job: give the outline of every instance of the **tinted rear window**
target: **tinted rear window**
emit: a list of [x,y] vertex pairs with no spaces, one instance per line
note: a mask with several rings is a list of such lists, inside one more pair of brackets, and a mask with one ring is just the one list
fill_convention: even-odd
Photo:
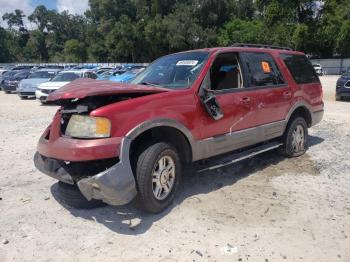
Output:
[[294,79],[297,84],[315,83],[319,83],[319,79],[310,61],[303,55],[299,55],[283,54],[281,55],[283,59]]
[[248,82],[247,86],[252,87],[258,87],[279,85],[285,84],[281,73],[273,59],[268,53],[243,52],[241,54],[248,74]]

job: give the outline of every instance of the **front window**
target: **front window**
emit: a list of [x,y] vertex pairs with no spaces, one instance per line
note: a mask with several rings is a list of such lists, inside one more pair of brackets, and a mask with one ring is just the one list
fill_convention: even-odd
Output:
[[29,78],[46,79],[54,77],[56,74],[56,72],[50,71],[39,71],[32,73],[29,77]]
[[80,77],[79,74],[70,72],[66,72],[68,73],[61,73],[59,74],[50,81],[54,82],[69,82],[74,80]]
[[209,53],[204,51],[198,51],[194,52],[189,52],[170,55],[163,57],[159,59],[154,62],[136,77],[131,83],[133,84],[158,85],[166,88],[175,89],[185,89],[190,87],[193,83],[207,60]]

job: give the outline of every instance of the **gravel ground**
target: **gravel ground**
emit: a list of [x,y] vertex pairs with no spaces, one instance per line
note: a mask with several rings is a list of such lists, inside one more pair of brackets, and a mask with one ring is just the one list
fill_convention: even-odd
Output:
[[202,174],[193,173],[184,177],[183,186],[171,208],[159,215],[147,215],[139,211],[134,203],[121,207],[105,207],[87,211],[73,209],[61,204],[57,196],[57,182],[35,170],[32,159],[39,136],[50,121],[55,111],[56,106],[40,106],[36,100],[21,101],[16,95],[6,95],[0,91],[0,122],[2,135],[0,141],[0,261],[190,261],[350,261],[350,103],[334,101],[334,88],[337,77],[322,77],[325,94],[325,116],[321,123],[310,130],[310,148],[304,156],[293,159],[287,159],[270,152],[230,167]]

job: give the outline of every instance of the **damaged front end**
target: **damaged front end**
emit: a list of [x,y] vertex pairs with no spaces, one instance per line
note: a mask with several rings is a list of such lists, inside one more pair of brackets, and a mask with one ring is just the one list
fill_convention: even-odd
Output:
[[67,130],[69,123],[73,116],[89,117],[92,111],[107,105],[143,96],[166,91],[160,88],[142,88],[138,86],[123,87],[103,83],[100,89],[97,85],[101,85],[96,82],[89,81],[85,82],[80,81],[65,88],[65,93],[61,90],[50,95],[48,100],[61,106],[50,125],[40,139],[37,147],[38,151],[34,157],[34,162],[37,169],[49,176],[68,184],[77,185],[87,200],[96,199],[111,205],[122,205],[131,201],[137,195],[136,185],[129,158],[130,139],[126,137],[113,137],[113,134],[103,137],[80,137],[72,136]]
[[61,107],[55,116],[51,125],[45,132],[41,138],[38,145],[38,151],[34,157],[34,161],[36,168],[45,174],[58,180],[72,185],[76,184],[87,200],[96,199],[111,205],[122,205],[131,201],[136,195],[136,186],[129,159],[129,149],[130,143],[128,138],[116,138],[112,137],[100,139],[81,139],[68,136],[66,131],[68,123],[73,115],[88,115],[93,110],[109,103],[124,100],[130,98],[123,96],[110,96],[108,97],[90,97],[82,99],[55,101],[61,105]]

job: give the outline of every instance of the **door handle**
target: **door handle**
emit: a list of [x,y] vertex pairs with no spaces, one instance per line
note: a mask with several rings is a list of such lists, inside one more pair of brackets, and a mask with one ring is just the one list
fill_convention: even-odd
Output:
[[245,107],[250,110],[251,106],[251,98],[249,97],[243,97],[242,99],[241,97],[240,103]]
[[241,103],[245,105],[250,104],[251,100],[251,98],[249,97],[244,97],[241,99]]
[[283,96],[288,99],[292,97],[292,95],[291,91],[285,91],[284,93],[283,91]]

